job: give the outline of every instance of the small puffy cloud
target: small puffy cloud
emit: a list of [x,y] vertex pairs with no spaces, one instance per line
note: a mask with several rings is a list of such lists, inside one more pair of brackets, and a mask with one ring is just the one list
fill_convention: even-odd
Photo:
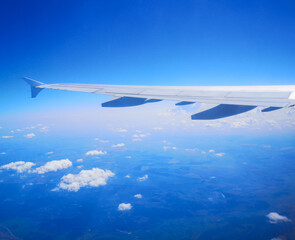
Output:
[[121,211],[126,211],[131,209],[132,207],[133,206],[129,203],[121,203],[120,205],[119,203],[118,210]]
[[121,129],[116,130],[121,133],[125,133],[129,131],[125,129],[123,129],[119,128]]
[[12,138],[15,136],[2,136],[3,139],[7,139]]
[[135,142],[137,141],[141,141],[143,140],[139,138],[135,138],[131,140]]
[[210,149],[209,152],[210,153],[214,153],[216,151],[214,149]]
[[165,151],[169,149],[176,150],[178,148],[169,146],[163,146],[163,148]]
[[123,143],[118,143],[120,144],[112,145],[113,148],[124,147],[126,145]]
[[40,128],[40,132],[48,132],[49,131],[49,127],[45,126],[45,127]]
[[291,222],[291,220],[284,216],[277,214],[279,213],[274,212],[270,212],[270,213],[265,216],[269,219],[269,221],[270,223],[275,224],[283,222]]
[[0,155],[5,155],[7,153],[5,152],[1,152]]
[[72,162],[68,159],[64,159],[60,160],[56,160],[48,162],[44,165],[35,169],[33,172],[40,174],[43,174],[48,172],[55,171],[68,168],[72,166]]
[[126,156],[127,159],[131,159],[133,157],[131,156]]
[[1,166],[0,169],[8,169],[6,170],[11,169],[15,170],[19,173],[22,173],[28,170],[33,166],[35,165],[35,164],[31,162],[18,161],[16,162],[12,162],[8,164]]
[[144,181],[148,179],[148,175],[146,174],[142,177],[138,177],[138,181]]
[[108,143],[109,141],[108,140],[104,140],[97,138],[93,139],[96,141],[102,142],[100,143]]
[[49,155],[53,154],[53,152],[48,152],[45,154]]
[[94,168],[91,170],[83,170],[79,172],[81,173],[74,175],[75,174],[70,174],[63,176],[61,180],[62,180],[58,187],[61,189],[64,189],[69,191],[73,191],[77,192],[81,187],[89,186],[93,187],[97,187],[101,185],[106,185],[107,181],[109,177],[113,177],[115,174],[109,170],[105,170],[98,168]]
[[142,194],[135,194],[134,197],[140,199],[142,199],[143,195],[142,197]]
[[26,138],[32,138],[36,136],[34,133],[31,133],[24,135]]
[[130,178],[130,175],[126,175],[125,178]]
[[226,154],[224,153],[216,153],[215,156],[220,157],[222,157]]
[[199,151],[199,149],[198,148],[194,148],[192,149],[185,149],[185,151],[192,152]]
[[96,150],[93,150],[86,152],[86,156],[91,156],[104,155],[108,153],[105,151],[103,151],[99,150],[101,151]]
[[77,159],[76,161],[81,163],[82,161],[83,163],[83,159],[79,158],[81,159]]
[[135,134],[131,136],[134,138],[143,138],[149,135],[150,134]]

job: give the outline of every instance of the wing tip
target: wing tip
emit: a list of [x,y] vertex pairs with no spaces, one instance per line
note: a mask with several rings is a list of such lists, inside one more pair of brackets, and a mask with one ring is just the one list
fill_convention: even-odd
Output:
[[22,79],[30,85],[31,89],[31,96],[32,98],[36,98],[38,94],[39,94],[42,89],[43,88],[37,88],[38,86],[43,85],[44,85],[44,83],[31,79],[27,77],[23,77]]

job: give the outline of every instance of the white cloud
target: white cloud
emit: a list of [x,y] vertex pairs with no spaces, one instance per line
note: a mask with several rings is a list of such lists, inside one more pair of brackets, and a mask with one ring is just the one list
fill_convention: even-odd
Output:
[[31,162],[18,161],[16,162],[12,162],[8,164],[1,166],[0,169],[11,169],[15,170],[19,173],[20,173],[24,172],[28,170],[33,166],[35,165],[35,164]]
[[49,128],[50,127],[45,126],[45,127],[40,128],[40,132],[48,132]]
[[198,148],[194,148],[192,149],[185,149],[185,151],[192,152],[199,151],[199,149]]
[[137,141],[141,141],[143,140],[139,138],[135,138],[131,140],[135,142]]
[[36,136],[34,133],[31,133],[24,135],[26,138],[32,138]]
[[97,187],[101,185],[106,185],[107,181],[109,177],[113,177],[115,174],[109,170],[105,170],[97,168],[93,168],[92,170],[83,170],[79,172],[81,173],[74,175],[75,174],[70,174],[63,176],[61,180],[62,180],[59,186],[60,189],[64,189],[69,191],[73,191],[77,192],[81,187],[89,186],[93,187]]
[[291,220],[284,216],[277,214],[279,213],[274,212],[270,212],[270,213],[265,216],[269,219],[269,221],[270,223],[275,224],[282,222],[291,222]]
[[272,240],[283,240],[283,239],[279,237],[275,237],[275,238],[270,239]]
[[209,152],[210,153],[212,153],[216,151],[214,149],[210,149]]
[[142,194],[135,194],[134,197],[140,199],[142,199],[143,195],[142,197]]
[[130,156],[126,156],[127,159],[131,159],[133,157]]
[[124,133],[129,131],[125,129],[121,129],[121,128],[116,131],[123,133]]
[[45,154],[49,155],[53,154],[53,152],[48,152]]
[[163,130],[163,128],[161,127],[155,127],[154,130]]
[[2,136],[3,139],[13,138],[15,136]]
[[125,178],[130,178],[130,175],[126,175]]
[[121,203],[120,205],[119,203],[118,209],[119,211],[123,211],[130,210],[132,207],[130,203]]
[[144,181],[148,179],[148,175],[146,174],[142,177],[138,177],[138,181]]
[[169,149],[176,150],[178,148],[169,146],[163,146],[163,148],[165,151]]
[[121,147],[124,147],[126,145],[123,143],[118,143],[120,144],[112,145],[113,148]]
[[216,153],[215,156],[220,157],[222,157],[226,154],[224,153]]
[[136,138],[143,138],[151,134],[135,134],[131,137]]
[[104,155],[108,153],[105,151],[103,151],[99,150],[101,151],[96,150],[92,150],[87,152],[86,151],[86,156],[91,156],[100,155]]
[[1,152],[0,155],[5,155],[7,153],[5,152]]
[[83,162],[83,159],[80,158],[80,159],[75,160],[78,162]]
[[106,140],[102,140],[98,138],[93,139],[96,141],[98,141],[102,143],[108,143],[110,141]]
[[51,171],[55,171],[68,168],[72,166],[72,162],[68,159],[63,159],[61,160],[56,160],[48,162],[44,165],[35,169],[33,172],[35,172],[39,174],[43,174]]

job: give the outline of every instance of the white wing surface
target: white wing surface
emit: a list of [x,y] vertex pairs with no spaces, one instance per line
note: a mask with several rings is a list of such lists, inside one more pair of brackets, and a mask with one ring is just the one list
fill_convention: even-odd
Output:
[[157,86],[113,85],[85,84],[44,84],[28,78],[23,79],[31,85],[32,97],[36,97],[42,89],[51,89],[83,92],[110,95],[114,97],[101,105],[104,107],[122,107],[135,106],[163,100],[169,100],[178,101],[177,105],[183,105],[195,103],[203,103],[218,104],[218,106],[197,114],[192,115],[192,119],[215,119],[234,115],[249,111],[258,106],[264,108],[263,112],[273,111],[281,108],[292,107],[295,103],[295,85],[261,86]]

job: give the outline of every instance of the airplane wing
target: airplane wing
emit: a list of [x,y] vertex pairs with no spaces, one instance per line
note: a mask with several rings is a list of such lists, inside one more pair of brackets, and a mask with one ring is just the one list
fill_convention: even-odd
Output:
[[82,92],[109,95],[114,96],[109,100],[103,103],[101,107],[126,107],[135,106],[158,101],[167,100],[178,101],[177,106],[198,103],[203,103],[216,104],[217,106],[207,110],[192,115],[192,120],[202,120],[217,119],[227,117],[249,111],[257,107],[264,107],[263,112],[269,112],[283,108],[294,107],[295,101],[295,85],[261,86],[147,86],[125,85],[111,85],[89,84],[46,84],[27,78],[23,78],[31,87],[31,94],[32,98],[36,97],[42,89],[51,89]]

